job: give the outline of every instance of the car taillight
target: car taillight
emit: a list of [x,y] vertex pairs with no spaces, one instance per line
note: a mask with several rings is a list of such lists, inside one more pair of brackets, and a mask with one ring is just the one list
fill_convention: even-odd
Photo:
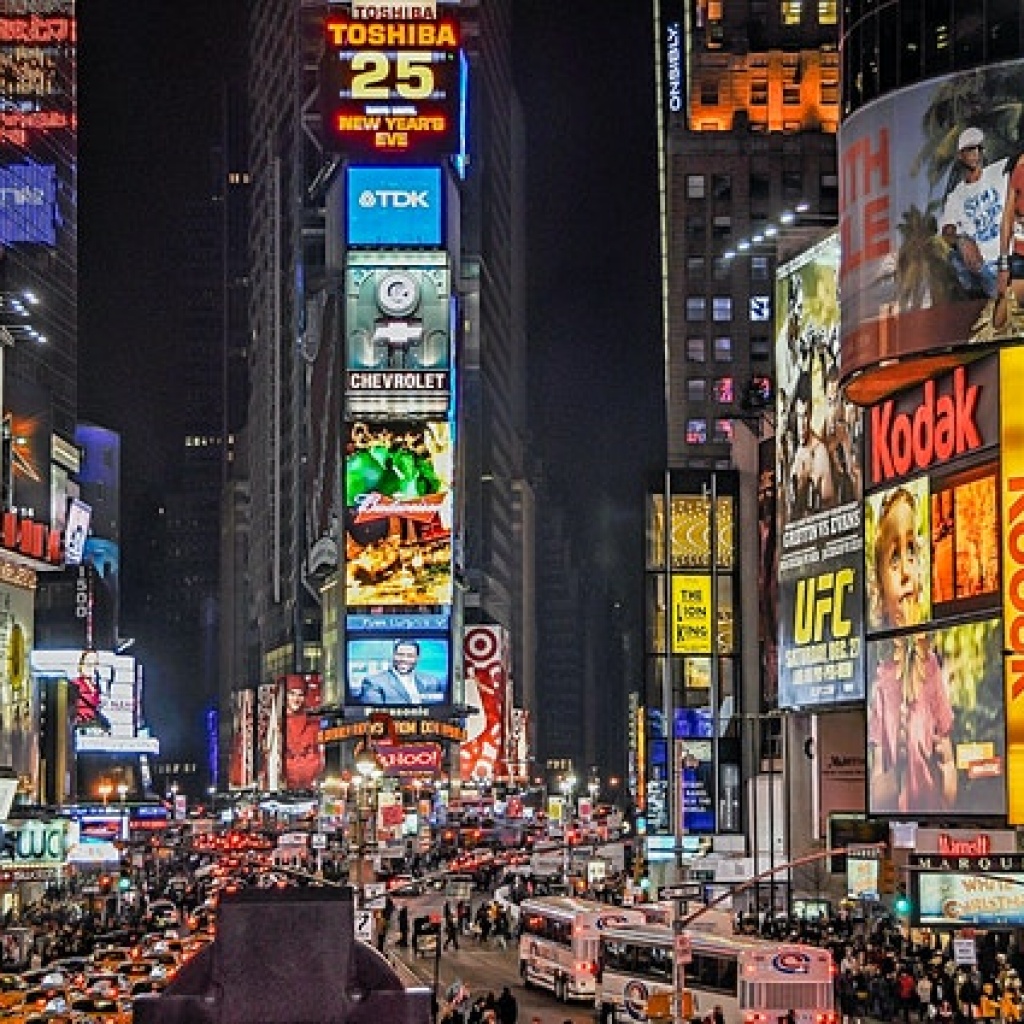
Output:
[[767,1019],[766,1015],[758,1012],[747,1012],[744,1018],[745,1024],[759,1024]]
[[575,964],[576,971],[581,973],[594,974],[596,973],[596,964],[591,961],[582,961]]

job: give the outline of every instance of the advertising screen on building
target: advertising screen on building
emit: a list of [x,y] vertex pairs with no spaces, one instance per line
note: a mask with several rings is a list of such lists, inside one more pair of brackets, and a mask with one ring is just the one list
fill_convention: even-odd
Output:
[[[921,927],[955,928],[972,926],[984,928],[1024,926],[1024,871],[996,871],[991,865],[979,866],[975,873],[918,871],[913,872],[917,879],[916,907]],[[998,863],[1002,858],[990,858]]]
[[[1008,347],[1000,352],[1001,399],[1000,404],[1002,552],[1002,574],[1004,629],[1003,648],[1005,655],[1005,701],[1007,720],[1007,736],[1008,778],[1019,779],[1024,771],[1024,405],[1017,382],[1024,380],[1024,348]],[[1009,825],[1024,825],[1024,785],[1010,785],[1007,812]]]
[[324,23],[324,51],[320,66],[320,108],[326,149],[357,159],[432,160],[459,152],[461,95],[460,54],[460,27],[457,18],[446,16],[420,21],[357,20],[340,13],[328,15]]
[[867,645],[867,689],[868,813],[882,816],[1003,815],[1006,801],[1006,732],[1003,699],[1001,620],[986,620],[870,640]]
[[56,165],[29,162],[0,166],[0,244],[7,245],[26,243],[52,246],[56,243],[57,204],[57,180]]
[[132,656],[91,649],[79,650],[36,650],[31,655],[32,672],[38,677],[59,677],[71,685],[75,700],[75,746],[78,751],[121,753],[156,753],[158,748],[157,741],[140,730],[136,662]]
[[33,646],[33,589],[7,585],[4,589],[3,607],[0,611],[0,765],[10,765],[20,778],[32,781],[33,793],[38,773],[38,700],[29,669],[29,654]]
[[379,248],[386,246],[437,247],[444,243],[443,175],[440,167],[414,167],[379,165],[370,167],[351,166],[347,168],[346,209],[347,213],[346,242],[349,247],[368,246]]
[[[1024,256],[1023,203],[1024,165],[1015,165],[1023,144],[1017,117],[1006,117],[1024,91],[1024,61],[1012,61],[938,78],[883,96],[846,119],[839,134],[843,263],[841,373],[851,399],[866,405],[957,364],[972,346],[1024,336],[1024,308],[1016,295],[999,294],[997,261],[1001,253]],[[1002,220],[1007,202],[1018,213]]]
[[233,692],[231,696],[231,709],[232,717],[228,777],[229,787],[233,789],[246,788],[253,785],[255,779],[253,761],[255,745],[255,694],[253,690],[248,689]]
[[837,348],[839,325],[838,283],[839,245],[834,234],[778,269],[776,292],[778,331],[775,345],[777,374],[776,406],[779,428],[776,442],[779,650],[778,706],[783,707],[813,707],[854,701],[863,698],[861,469],[862,425],[860,413],[846,401],[838,386]]
[[450,269],[447,254],[430,252],[398,254],[350,252],[345,271],[346,405],[349,415],[381,414],[446,417],[449,404],[452,326]]
[[507,630],[500,626],[466,626],[463,641],[463,661],[465,676],[465,703],[476,709],[466,720],[467,740],[460,746],[460,770],[463,781],[479,783],[490,783],[507,775],[506,757],[509,734],[509,717],[512,705],[511,678],[511,643]]
[[454,448],[452,426],[445,422],[357,422],[346,424],[345,451],[345,537],[346,599],[348,607],[448,605],[452,604],[452,463]]
[[319,713],[322,701],[320,676],[315,674],[292,674],[284,677],[285,699],[285,774],[287,789],[292,790],[311,790],[316,787],[322,776],[324,768],[324,749],[319,737],[320,718]]
[[257,690],[256,722],[258,763],[257,780],[260,791],[277,792],[284,787],[284,692],[283,679],[273,683],[261,684]]
[[26,151],[38,152],[43,142],[57,133],[61,134],[61,143],[65,145],[75,129],[75,70],[77,27],[72,5],[55,0],[51,4],[41,3],[31,5],[32,10],[0,15],[0,78],[4,83],[4,105],[0,113],[0,147],[7,147],[23,156]]
[[410,633],[390,636],[348,636],[346,646],[346,704],[367,707],[420,707],[441,706],[451,704],[451,672],[450,643],[448,637],[426,636]]

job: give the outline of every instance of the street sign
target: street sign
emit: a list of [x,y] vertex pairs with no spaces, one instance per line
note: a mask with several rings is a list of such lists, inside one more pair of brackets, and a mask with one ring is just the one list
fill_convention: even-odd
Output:
[[385,883],[378,883],[368,883],[364,885],[364,905],[367,909],[374,910],[379,910],[384,909],[385,905],[386,887]]
[[374,916],[372,910],[355,910],[354,932],[356,940],[373,943],[374,921]]
[[976,943],[974,938],[954,938],[953,942],[954,962],[959,966],[976,966],[977,962],[977,950]]
[[324,833],[318,832],[311,835],[311,845],[314,850],[322,850],[327,848],[327,835]]
[[703,888],[702,883],[685,883],[661,887],[658,891],[658,898],[663,901],[680,900],[698,900],[702,898]]
[[692,962],[692,948],[690,936],[684,932],[680,932],[674,936],[674,951],[676,961],[681,964],[687,964]]

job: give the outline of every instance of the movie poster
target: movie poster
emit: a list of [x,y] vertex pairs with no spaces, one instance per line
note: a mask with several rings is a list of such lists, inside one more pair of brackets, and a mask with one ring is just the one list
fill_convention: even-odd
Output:
[[779,650],[778,707],[805,708],[852,702],[863,698],[862,604],[863,600],[861,497],[862,422],[860,412],[845,400],[838,383],[839,310],[837,289],[839,256],[838,238],[833,234],[778,270],[776,294],[779,327],[776,342],[778,432],[776,442]]
[[319,738],[320,726],[321,688],[319,675],[292,674],[284,677],[285,699],[285,777],[288,790],[308,791],[315,789],[322,776],[324,768],[324,750]]

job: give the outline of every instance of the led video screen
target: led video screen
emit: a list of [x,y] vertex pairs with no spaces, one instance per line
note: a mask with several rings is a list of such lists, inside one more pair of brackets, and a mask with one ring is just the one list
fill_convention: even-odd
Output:
[[868,791],[870,815],[1001,815],[1005,812],[1006,790],[1005,748],[1006,732],[1003,693],[1001,623],[997,618],[931,630],[906,633],[867,643],[868,685],[867,701]]
[[448,638],[405,634],[389,636],[348,637],[346,645],[346,704],[373,707],[420,706],[444,705],[451,703],[450,646]]

